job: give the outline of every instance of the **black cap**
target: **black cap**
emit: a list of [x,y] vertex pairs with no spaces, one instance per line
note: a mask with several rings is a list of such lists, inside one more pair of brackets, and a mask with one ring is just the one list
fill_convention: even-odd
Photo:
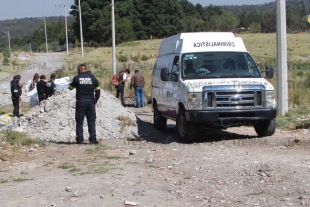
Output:
[[53,72],[50,76],[50,79],[52,79],[56,78],[56,74],[54,73]]
[[45,75],[41,75],[40,78],[41,79],[46,79]]
[[21,76],[19,75],[15,75],[13,78],[14,80],[17,79],[21,79]]

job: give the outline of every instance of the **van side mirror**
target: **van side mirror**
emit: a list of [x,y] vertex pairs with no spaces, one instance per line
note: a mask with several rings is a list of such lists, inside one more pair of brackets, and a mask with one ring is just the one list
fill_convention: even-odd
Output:
[[272,79],[274,75],[274,70],[272,66],[266,66],[266,79]]
[[163,68],[162,70],[161,68],[161,80],[164,81],[169,81],[169,70],[167,68]]
[[171,80],[175,81],[176,83],[178,80],[179,76],[179,72],[177,71],[178,72],[173,72],[171,75]]

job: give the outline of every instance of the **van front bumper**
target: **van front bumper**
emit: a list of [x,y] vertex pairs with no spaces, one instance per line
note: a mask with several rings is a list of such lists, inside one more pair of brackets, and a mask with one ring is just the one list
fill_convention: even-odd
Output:
[[249,110],[224,110],[218,111],[220,110],[213,111],[215,110],[205,111],[186,111],[185,113],[187,121],[195,123],[217,122],[225,121],[246,122],[252,122],[266,120],[271,120],[275,118],[277,113],[277,109],[253,109]]

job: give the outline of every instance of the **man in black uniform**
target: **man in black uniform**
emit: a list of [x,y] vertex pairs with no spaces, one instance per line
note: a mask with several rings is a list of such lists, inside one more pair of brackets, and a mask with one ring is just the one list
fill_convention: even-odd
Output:
[[22,116],[24,114],[19,114],[19,104],[21,100],[20,95],[21,97],[22,92],[21,87],[22,89],[22,85],[19,84],[21,77],[20,75],[15,75],[13,78],[13,79],[10,84],[11,88],[12,100],[14,108],[13,112],[13,116],[18,117]]
[[[88,73],[85,65],[81,64],[78,68],[79,75],[75,76],[70,84],[69,89],[72,90],[76,87],[76,111],[75,115],[76,125],[76,140],[77,144],[82,144],[84,139],[83,136],[83,125],[85,114],[86,116],[88,125],[89,139],[90,144],[98,144],[96,137],[96,128],[95,124],[96,118],[96,112],[95,107],[100,97],[100,88],[98,80],[92,75]],[[93,95],[95,91],[95,96]]]
[[52,73],[54,74],[51,74],[50,79],[51,80],[47,82],[46,86],[47,98],[52,96],[52,94],[53,96],[56,90],[56,86],[54,82],[56,78],[56,74]]
[[125,82],[127,79],[127,75],[130,74],[130,70],[129,69],[125,69],[123,75],[122,73],[119,77],[120,84],[114,88],[116,88],[117,95],[116,93],[116,98],[119,99],[119,94],[121,97],[121,103],[124,108],[126,105],[124,99],[124,94]]
[[45,75],[41,75],[40,78],[40,80],[37,84],[37,91],[38,95],[39,103],[43,100],[46,100],[47,98],[47,89],[46,84],[47,84]]

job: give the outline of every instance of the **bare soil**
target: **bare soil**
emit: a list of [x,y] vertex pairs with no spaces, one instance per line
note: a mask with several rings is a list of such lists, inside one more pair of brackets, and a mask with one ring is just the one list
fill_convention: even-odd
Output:
[[253,128],[249,127],[241,127],[220,131],[207,131],[203,134],[204,138],[193,144],[186,144],[179,141],[176,137],[174,123],[170,122],[166,132],[159,132],[152,127],[152,111],[149,106],[141,109],[127,108],[137,113],[139,134],[145,141],[132,141],[113,139],[104,140],[98,146],[86,144],[82,145],[61,143],[55,144],[51,143],[47,146],[32,150],[19,162],[0,161],[0,195],[2,207],[23,206],[93,206],[120,207],[125,206],[125,201],[131,201],[147,207],[171,206],[175,207],[188,206],[310,206],[310,181],[309,130],[287,132],[278,130],[274,136],[258,139]]

